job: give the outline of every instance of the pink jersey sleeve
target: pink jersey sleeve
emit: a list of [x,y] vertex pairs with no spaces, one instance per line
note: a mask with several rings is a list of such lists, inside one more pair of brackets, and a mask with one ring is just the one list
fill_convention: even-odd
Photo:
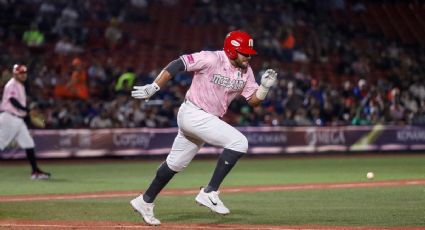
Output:
[[250,100],[251,99],[253,95],[256,91],[258,89],[259,85],[256,83],[254,74],[253,73],[251,67],[248,72],[248,76],[246,84],[241,94],[242,96],[246,98],[246,100]]
[[181,58],[183,61],[187,72],[188,71],[195,72],[199,70],[205,70],[216,63],[217,63],[218,56],[211,52],[206,51],[202,51],[200,52],[190,54],[182,55]]

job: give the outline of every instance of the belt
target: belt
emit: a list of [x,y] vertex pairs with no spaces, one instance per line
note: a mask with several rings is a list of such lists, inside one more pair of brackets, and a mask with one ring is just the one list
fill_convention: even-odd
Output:
[[203,110],[203,109],[199,107],[195,104],[189,100],[185,98],[184,101],[184,103],[188,104],[198,109]]
[[3,112],[7,113],[15,117],[17,117],[23,119],[24,119],[24,117],[14,114],[10,112],[4,111],[0,111],[0,113]]

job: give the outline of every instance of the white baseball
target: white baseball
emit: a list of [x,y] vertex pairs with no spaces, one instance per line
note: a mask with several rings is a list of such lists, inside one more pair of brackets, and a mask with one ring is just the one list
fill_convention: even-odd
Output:
[[369,179],[373,179],[374,177],[374,173],[372,172],[368,172],[366,176],[368,180]]

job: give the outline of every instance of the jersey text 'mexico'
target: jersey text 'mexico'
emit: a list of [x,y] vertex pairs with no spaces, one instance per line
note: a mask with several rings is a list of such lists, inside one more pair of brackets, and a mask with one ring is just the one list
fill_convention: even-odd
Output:
[[186,95],[187,99],[208,113],[221,117],[225,114],[229,105],[233,99],[240,95],[249,100],[258,88],[258,84],[255,82],[255,78],[251,66],[246,70],[242,70],[232,65],[223,51],[203,51],[196,53],[180,56],[184,63],[186,71],[194,72],[194,75],[191,86]]

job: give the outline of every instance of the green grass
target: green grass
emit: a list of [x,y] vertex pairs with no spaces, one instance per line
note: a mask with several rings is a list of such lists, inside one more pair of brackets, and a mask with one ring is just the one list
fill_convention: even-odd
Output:
[[[249,193],[225,193],[221,195],[224,202],[232,211],[231,215],[224,217],[212,214],[205,209],[194,204],[194,196],[160,196],[156,202],[156,216],[166,223],[268,224],[285,225],[348,225],[361,226],[365,225],[388,226],[425,226],[425,186],[416,186],[320,190],[288,191]],[[425,179],[425,155],[413,156],[352,157],[344,158],[307,158],[299,159],[287,158],[265,159],[242,159],[224,182],[223,186],[287,184],[334,182],[351,182],[366,181],[366,172],[375,171],[375,180]],[[66,164],[43,163],[43,168],[53,173],[53,181],[29,181],[28,176],[28,165],[0,162],[0,195],[69,193],[101,191],[134,190],[144,190],[154,175],[159,161],[138,161],[95,162],[90,161]],[[13,202],[0,203],[0,219],[69,220],[103,220],[140,222],[140,218],[132,212],[128,203],[131,198],[127,198]],[[215,166],[215,160],[194,160],[184,172],[178,174],[166,188],[196,188],[207,183]]]
[[[225,216],[214,215],[205,208],[194,205],[194,195],[177,197],[163,196],[157,199],[156,216],[166,223],[249,224],[298,225],[336,225],[359,226],[367,225],[376,226],[425,226],[425,202],[423,186],[409,186],[411,187],[379,188],[369,188],[326,190],[294,191],[236,194],[223,194],[222,198],[226,204],[232,211],[231,215]],[[130,198],[110,199],[78,200],[27,202],[16,202],[0,203],[0,219],[66,220],[127,221],[140,222],[140,217],[133,212],[128,204]]]

